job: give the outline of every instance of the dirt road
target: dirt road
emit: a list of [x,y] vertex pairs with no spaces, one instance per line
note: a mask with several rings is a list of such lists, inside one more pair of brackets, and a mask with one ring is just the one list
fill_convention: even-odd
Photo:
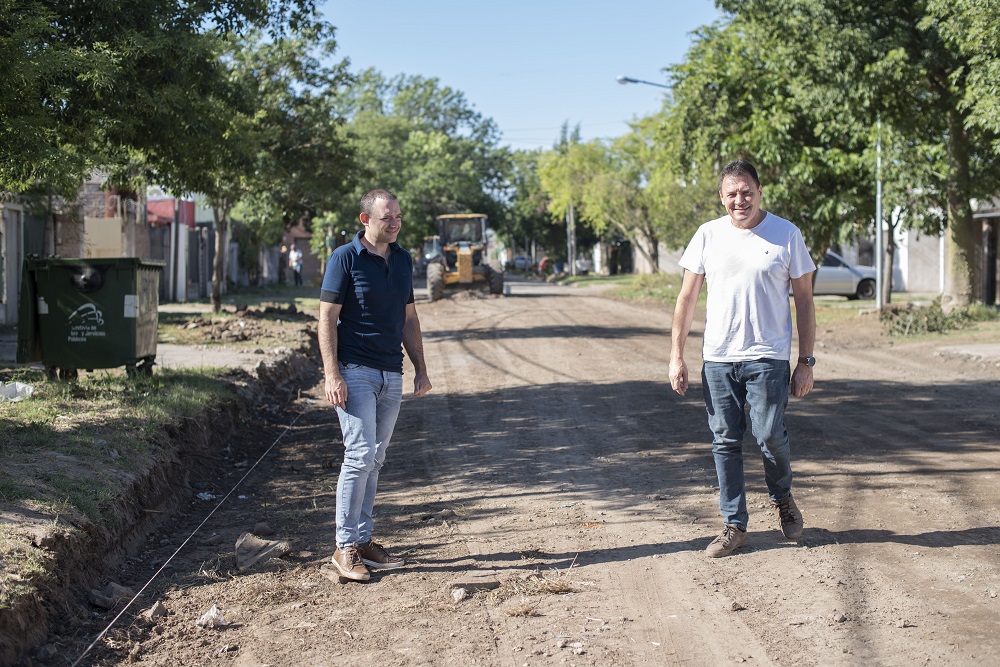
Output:
[[[223,494],[277,438],[272,451],[146,591],[139,609],[161,600],[170,615],[154,622],[129,614],[82,664],[208,665],[510,665],[994,665],[1000,652],[1000,468],[1000,359],[965,354],[937,343],[900,343],[881,338],[875,321],[819,330],[817,390],[789,407],[796,495],[807,525],[799,543],[784,542],[771,516],[755,444],[746,441],[751,518],[749,548],[727,559],[707,560],[702,551],[720,529],[715,478],[699,385],[681,399],[666,382],[670,317],[658,307],[621,303],[582,290],[524,283],[508,298],[461,297],[419,306],[434,393],[406,401],[380,483],[378,537],[409,560],[408,568],[375,576],[369,584],[340,585],[323,565],[334,548],[332,519],[339,450],[335,414],[323,404],[321,385],[304,392],[287,413],[263,416],[246,441],[231,443],[229,472],[209,485]],[[138,588],[208,514],[213,502],[196,501],[191,514],[151,540],[151,549],[118,582]],[[261,521],[292,543],[291,555],[236,573],[231,545]],[[111,617],[97,617],[53,644],[52,665],[71,662]],[[214,603],[231,625],[210,631],[194,624]],[[696,379],[699,338],[696,326],[688,356]],[[989,341],[949,337],[948,346]]]

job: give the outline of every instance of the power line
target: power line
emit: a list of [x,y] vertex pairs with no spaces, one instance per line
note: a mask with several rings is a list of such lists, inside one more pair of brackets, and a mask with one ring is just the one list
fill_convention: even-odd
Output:
[[166,567],[220,508],[223,504],[247,478],[279,442],[304,413],[304,411],[297,415],[285,429],[233,487],[218,503],[175,551],[167,559],[125,606],[96,637],[93,641],[73,663],[70,667],[76,667],[111,629],[132,605],[162,572]]

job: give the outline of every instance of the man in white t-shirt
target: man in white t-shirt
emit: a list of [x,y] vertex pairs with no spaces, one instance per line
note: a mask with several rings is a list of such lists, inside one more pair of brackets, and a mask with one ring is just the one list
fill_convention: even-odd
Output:
[[[792,223],[761,209],[762,188],[755,167],[743,159],[725,165],[719,183],[720,197],[728,215],[701,225],[679,261],[685,272],[674,313],[669,377],[674,391],[684,396],[690,384],[683,353],[702,285],[707,282],[708,290],[703,349],[702,381],[720,490],[720,510],[725,521],[722,533],[705,550],[709,557],[727,556],[746,543],[747,516],[742,445],[746,425],[745,406],[749,404],[751,430],[761,449],[768,491],[784,538],[799,539],[804,522],[791,494],[792,471],[784,414],[789,394],[804,398],[813,388],[815,321],[812,291],[813,264],[799,229]],[[798,345],[793,371],[791,362],[792,318],[788,295],[790,286],[795,304]]]

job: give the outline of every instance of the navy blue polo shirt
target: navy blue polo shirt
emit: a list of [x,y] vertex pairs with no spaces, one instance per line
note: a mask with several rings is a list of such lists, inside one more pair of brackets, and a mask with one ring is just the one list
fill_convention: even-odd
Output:
[[369,252],[361,242],[363,229],[351,242],[336,249],[328,260],[319,300],[342,305],[338,326],[338,360],[390,372],[402,372],[403,359],[402,338],[406,306],[414,301],[412,282],[412,259],[409,253],[396,243],[390,243],[388,260]]

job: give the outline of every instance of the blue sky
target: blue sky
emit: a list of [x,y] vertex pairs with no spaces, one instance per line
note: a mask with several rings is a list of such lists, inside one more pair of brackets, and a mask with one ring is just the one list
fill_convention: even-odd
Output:
[[579,125],[584,139],[617,137],[628,131],[627,121],[659,111],[665,90],[645,85],[620,85],[615,79],[619,75],[666,84],[663,67],[681,62],[690,45],[692,31],[717,19],[719,14],[711,0],[620,0],[616,1],[518,0],[487,2],[444,0],[367,2],[360,0],[327,0],[320,5],[326,19],[337,27],[338,56],[350,58],[353,72],[373,66],[387,76],[403,74],[438,78],[442,84],[462,91],[477,111],[496,120],[506,143],[517,150],[552,146],[564,121]]

